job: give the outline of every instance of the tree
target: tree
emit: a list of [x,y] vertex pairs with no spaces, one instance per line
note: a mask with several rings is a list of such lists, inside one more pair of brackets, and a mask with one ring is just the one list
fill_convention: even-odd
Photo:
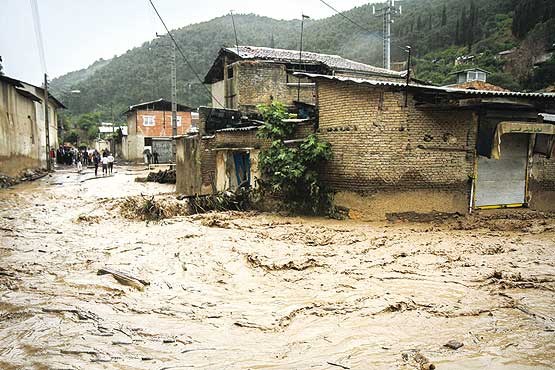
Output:
[[64,142],[67,142],[73,144],[77,144],[77,143],[79,140],[79,134],[75,131],[69,131],[64,137]]
[[459,40],[458,44],[465,44],[467,39],[468,29],[467,17],[466,12],[466,8],[464,5],[461,12],[459,30]]
[[475,36],[477,36],[478,30],[478,14],[476,8],[475,1],[471,0],[470,9],[470,13],[468,21],[467,40],[468,50],[470,53],[473,43],[474,45]]
[[270,48],[275,48],[275,44],[274,35],[272,32],[270,42]]
[[4,75],[3,70],[2,62],[2,58],[0,55],[0,76]]
[[447,19],[446,6],[445,4],[443,5],[441,21],[441,25],[444,26],[447,24]]

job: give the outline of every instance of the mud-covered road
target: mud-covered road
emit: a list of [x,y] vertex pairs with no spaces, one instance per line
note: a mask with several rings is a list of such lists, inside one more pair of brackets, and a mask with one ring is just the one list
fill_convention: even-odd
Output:
[[[0,369],[263,369],[471,369],[555,369],[555,219],[522,211],[507,220],[505,212],[426,223],[369,223],[281,217],[273,215],[248,213],[219,213],[174,217],[157,223],[123,219],[116,205],[127,195],[171,193],[174,186],[134,182],[137,170],[119,167],[114,177],[90,180],[91,173],[80,175],[66,169],[33,183],[0,190]],[[124,272],[149,283],[143,287],[123,284],[110,274],[98,275],[99,268]],[[443,346],[451,340],[464,345],[456,350]]]

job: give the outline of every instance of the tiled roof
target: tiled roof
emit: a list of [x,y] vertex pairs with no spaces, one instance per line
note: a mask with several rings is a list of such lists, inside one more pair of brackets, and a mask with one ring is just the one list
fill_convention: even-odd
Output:
[[[303,51],[301,60],[305,63],[315,62],[323,64],[333,70],[344,70],[362,72],[386,75],[400,78],[404,76],[406,72],[399,72],[373,66],[347,59],[337,55],[324,54],[312,52]],[[258,59],[298,63],[299,59],[299,50],[289,50],[264,47],[246,46],[225,48],[226,51],[234,54],[243,59]]]

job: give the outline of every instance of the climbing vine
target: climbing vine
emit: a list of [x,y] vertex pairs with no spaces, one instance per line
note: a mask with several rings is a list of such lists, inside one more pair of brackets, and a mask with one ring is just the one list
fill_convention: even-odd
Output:
[[331,158],[331,149],[329,143],[323,141],[313,134],[298,143],[287,145],[285,141],[291,138],[295,130],[296,123],[287,121],[288,115],[282,103],[274,101],[270,104],[257,106],[264,119],[264,124],[259,130],[258,136],[272,141],[268,148],[261,151],[259,158],[259,168],[263,177],[259,182],[262,190],[281,198],[285,207],[290,211],[297,213],[312,214],[329,214],[332,209],[332,194],[322,183],[318,170],[324,162]]

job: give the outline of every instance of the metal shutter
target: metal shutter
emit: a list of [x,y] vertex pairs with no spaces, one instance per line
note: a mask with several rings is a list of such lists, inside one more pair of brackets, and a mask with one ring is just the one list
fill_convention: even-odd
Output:
[[475,207],[517,205],[525,203],[526,172],[529,136],[526,134],[504,134],[501,139],[501,156],[499,160],[478,156],[478,169],[477,173]]

